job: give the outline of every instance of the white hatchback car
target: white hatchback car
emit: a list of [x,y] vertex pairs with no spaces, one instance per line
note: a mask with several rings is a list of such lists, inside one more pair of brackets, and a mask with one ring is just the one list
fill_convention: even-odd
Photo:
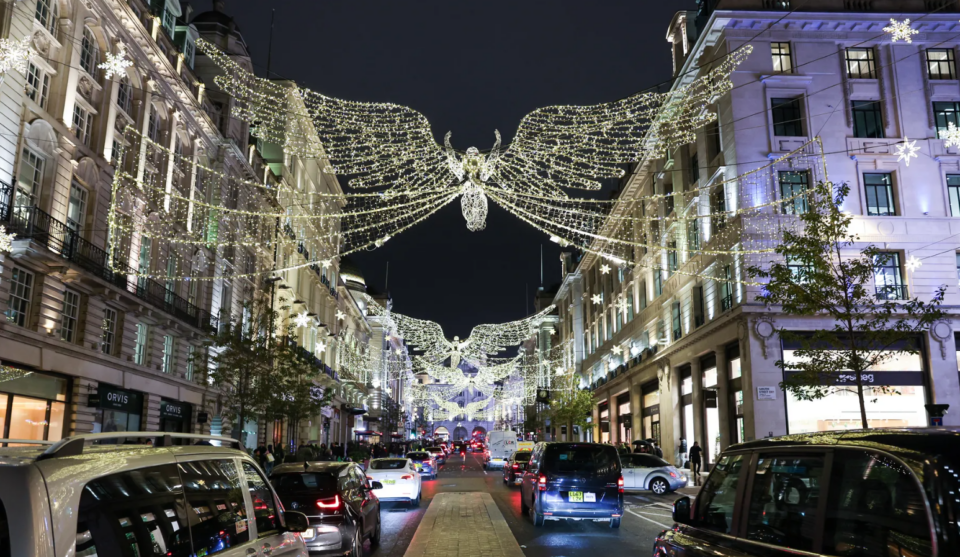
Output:
[[[0,444],[29,444],[33,446],[0,447],[0,556],[54,556],[161,555],[183,557],[216,553],[223,557],[246,557],[269,554],[273,557],[307,557],[308,552],[301,535],[310,526],[304,514],[284,510],[267,479],[249,454],[232,448],[211,446],[211,441],[230,445],[238,443],[234,439],[198,435],[155,432],[113,432],[69,437],[55,443],[0,438]],[[155,438],[155,445],[119,444],[125,439]],[[193,444],[173,445],[174,439],[184,442]]]
[[381,501],[403,501],[408,502],[413,506],[419,506],[421,497],[421,478],[413,462],[407,458],[382,458],[371,460],[366,472],[366,476],[369,480],[380,482],[384,488],[373,491]]

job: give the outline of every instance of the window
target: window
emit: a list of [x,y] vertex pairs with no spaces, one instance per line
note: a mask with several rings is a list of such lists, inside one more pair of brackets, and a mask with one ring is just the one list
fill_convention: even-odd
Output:
[[175,22],[175,16],[169,9],[164,9],[162,16],[162,26],[167,33],[169,37],[174,38]]
[[726,200],[725,189],[723,185],[720,185],[713,194],[716,211],[713,218],[714,220],[716,230],[719,231],[725,227],[727,214],[726,213]]
[[676,241],[669,241],[667,247],[668,275],[671,276],[679,269],[679,254]]
[[784,73],[788,74],[793,73],[793,69],[791,57],[791,46],[789,42],[773,42],[771,45],[771,51],[774,73]]
[[187,354],[186,369],[184,378],[189,381],[193,381],[195,372],[196,348],[194,345],[187,345]]
[[810,274],[814,269],[813,263],[804,262],[803,260],[793,258],[788,256],[786,259],[786,265],[791,272],[794,281],[801,284],[807,281]]
[[847,48],[845,52],[845,58],[848,78],[855,79],[876,79],[876,70],[874,50],[869,48]]
[[249,530],[247,526],[247,514],[244,499],[244,487],[235,460],[211,460],[184,462],[178,464],[186,501],[187,524],[193,541],[193,549],[196,555],[212,555],[249,541]]
[[864,186],[866,195],[867,207],[867,215],[874,216],[895,216],[896,212],[893,200],[892,184],[891,175],[887,173],[864,173]]
[[771,110],[775,136],[802,136],[804,135],[800,104],[800,99],[796,98],[771,98]]
[[195,52],[195,48],[194,44],[191,39],[187,38],[184,45],[184,58],[186,63],[191,69],[194,68]]
[[929,80],[953,80],[957,79],[954,49],[949,48],[935,48],[926,50],[926,56]]
[[[818,504],[821,499],[820,481],[824,471],[824,458],[820,455],[788,456],[762,456],[758,460],[747,517],[746,538],[788,548],[812,552],[814,541],[813,533],[818,521]],[[840,555],[849,555],[845,550]]]
[[134,363],[138,365],[146,365],[149,336],[149,326],[144,323],[137,323],[136,328],[135,350],[134,357]]
[[27,327],[29,323],[30,308],[34,278],[33,274],[19,267],[14,266],[10,283],[10,296],[8,305],[7,316],[8,321],[22,327]]
[[669,215],[674,212],[675,206],[675,199],[673,195],[674,189],[672,184],[665,184],[664,187],[664,204],[665,210],[664,214]]
[[695,218],[690,221],[688,236],[689,242],[688,246],[691,251],[698,251],[701,249],[700,236],[700,231],[699,218]]
[[903,281],[900,265],[900,255],[896,252],[881,252],[875,261],[875,281],[877,298],[881,300],[901,300],[907,298],[907,289]]
[[744,455],[729,455],[721,458],[710,475],[701,492],[696,507],[698,518],[698,526],[710,530],[732,535],[732,521],[734,513],[739,478],[744,462]]
[[931,533],[935,531],[933,525],[928,522],[924,497],[909,467],[887,456],[870,454],[862,451],[841,449],[835,453],[826,510],[822,553],[827,554],[861,557],[890,553],[902,554],[933,555]]
[[731,310],[733,303],[732,295],[733,291],[731,266],[729,265],[724,266],[721,274],[720,291],[720,295],[721,311]]
[[805,171],[780,171],[778,175],[782,202],[781,207],[784,214],[789,214],[798,215],[807,212],[807,200],[805,194],[809,187],[809,174]]
[[71,343],[76,343],[78,336],[78,323],[80,304],[80,298],[79,294],[70,290],[64,290],[64,296],[61,326],[61,340]]
[[89,27],[84,27],[81,43],[80,64],[82,69],[92,76],[96,77],[97,67],[99,63],[99,47],[95,37],[92,31]]
[[[84,485],[77,513],[76,556],[112,555],[135,556],[164,555],[171,557],[186,557],[192,554],[187,522],[182,515],[183,495],[176,465],[168,464],[102,476]],[[206,536],[212,536],[221,544],[230,540],[218,532],[205,531]],[[201,539],[195,533],[194,540]]]
[[258,471],[248,462],[243,462],[242,465],[251,497],[257,526],[258,538],[278,534],[282,523],[282,507],[277,504],[273,493],[268,483]]
[[148,123],[148,136],[151,141],[155,142],[159,142],[159,134],[161,126],[160,117],[158,110],[155,106],[151,106],[151,112]]
[[960,102],[933,102],[933,108],[937,133],[937,137],[942,139],[945,132],[949,129],[949,125],[952,124],[957,127],[960,127],[960,118],[957,117],[960,112]]
[[880,101],[852,101],[853,127],[854,137],[859,138],[884,138],[884,131]]
[[700,169],[698,157],[698,153],[694,152],[690,160],[690,164],[691,180],[692,184],[696,184],[700,178]]
[[639,289],[639,310],[645,309],[647,306],[647,290],[646,281],[641,281]]
[[679,340],[682,336],[681,313],[680,303],[675,301],[672,305],[672,318],[673,340],[675,341]]
[[45,109],[49,91],[50,78],[46,73],[30,62],[26,78],[27,82],[26,93],[29,98],[37,103],[40,107]]
[[164,335],[163,340],[162,367],[162,372],[169,374],[173,372],[175,359],[175,338],[171,335]]
[[18,180],[16,198],[14,202],[16,206],[34,206],[36,197],[40,191],[44,165],[44,159],[30,149],[24,148],[22,152],[18,176]]
[[59,17],[59,12],[57,0],[37,0],[35,18],[50,34],[56,37]]
[[662,293],[662,275],[663,269],[653,269],[654,292],[655,298],[659,297]]
[[133,95],[133,88],[128,77],[124,75],[118,84],[117,103],[118,108],[128,115],[130,112]]
[[946,176],[949,197],[951,216],[960,216],[960,174],[955,174]]
[[174,254],[172,253],[168,255],[167,261],[166,272],[167,279],[164,286],[165,296],[165,303],[172,306],[176,297],[176,281],[174,280],[176,275],[176,260]]
[[108,355],[115,355],[115,344],[117,328],[117,312],[110,308],[104,308],[103,319],[101,327],[101,352]]
[[700,327],[705,323],[703,286],[694,286],[692,293],[692,299],[694,306],[694,327]]
[[87,199],[87,191],[74,180],[71,184],[67,218],[67,225],[73,232],[79,232],[83,226]]
[[93,117],[83,108],[77,103],[74,108],[73,124],[76,137],[84,144],[89,146],[89,143],[93,125],[92,121]]
[[[140,244],[140,248],[138,266],[138,274],[145,275],[150,273],[152,250],[152,238],[148,237],[141,237]],[[138,288],[145,288],[147,279],[143,277],[139,277],[138,282]]]

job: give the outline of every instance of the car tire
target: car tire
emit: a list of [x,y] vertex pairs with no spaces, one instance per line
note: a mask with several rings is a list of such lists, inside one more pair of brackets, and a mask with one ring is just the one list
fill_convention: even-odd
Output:
[[413,507],[419,507],[420,505],[421,498],[422,494],[418,493],[418,495],[416,499],[411,500],[410,505]]
[[535,527],[539,527],[543,526],[544,522],[544,515],[536,510],[535,504],[531,507],[533,524]]
[[654,493],[658,495],[662,495],[666,494],[670,490],[669,485],[664,479],[660,478],[654,478],[650,483],[650,490]]
[[354,536],[353,549],[352,553],[357,557],[362,557],[363,553],[363,549],[362,524],[358,522],[356,527],[356,531]]
[[617,518],[612,518],[610,522],[610,528],[613,529],[620,529],[621,519],[620,517],[615,517]]
[[371,541],[371,547],[375,547],[379,546],[381,538],[381,526],[382,526],[379,514],[378,513],[377,521],[377,525],[375,530],[373,534],[370,539]]

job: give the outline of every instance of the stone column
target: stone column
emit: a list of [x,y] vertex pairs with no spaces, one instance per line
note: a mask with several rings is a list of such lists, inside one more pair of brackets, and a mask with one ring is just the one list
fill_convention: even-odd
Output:
[[631,421],[631,427],[632,439],[626,441],[630,443],[635,440],[643,439],[642,426],[642,390],[639,382],[631,386],[630,393],[630,403],[632,420]]
[[595,402],[593,406],[593,428],[592,426],[593,434],[593,442],[600,442],[601,438],[600,417],[599,404]]
[[[735,423],[734,413],[735,407],[730,399],[731,393],[729,382],[729,372],[724,345],[719,345],[715,350],[717,377],[717,396],[720,444],[721,450],[733,443],[734,439],[731,435],[733,422]],[[715,463],[717,455],[710,455],[711,463]]]
[[928,344],[930,348],[930,382],[932,389],[930,399],[932,403],[941,404],[951,404],[948,413],[943,418],[943,426],[960,425],[960,376],[958,376],[957,348],[953,332],[947,322],[943,321],[933,324],[929,333],[930,337]]
[[682,466],[679,451],[679,446],[678,442],[681,435],[681,427],[680,415],[682,410],[680,403],[680,381],[677,369],[671,367],[668,361],[662,364],[669,373],[669,377],[664,378],[661,382],[660,399],[660,416],[662,449],[666,460],[673,462],[678,466]]
[[609,439],[610,443],[615,445],[619,440],[619,421],[618,423],[619,410],[617,406],[616,397],[615,395],[608,395],[607,402],[608,400],[608,410],[610,435]]
[[[692,446],[694,441],[699,441],[701,447],[706,446],[708,443],[705,437],[705,421],[704,417],[705,411],[704,405],[702,373],[699,358],[693,358],[689,364],[691,369],[692,379],[692,397],[693,419],[693,439],[687,439],[688,449]],[[685,425],[684,432],[688,431]]]
[[[73,407],[64,431],[56,432],[64,437],[84,433],[92,433],[100,411],[99,409],[89,406],[89,394],[97,390],[97,381],[82,378],[74,378],[72,392]],[[49,436],[53,437],[55,433],[51,431]]]
[[160,431],[160,417],[159,413],[160,403],[160,396],[152,393],[144,393],[143,413],[141,419],[141,431]]

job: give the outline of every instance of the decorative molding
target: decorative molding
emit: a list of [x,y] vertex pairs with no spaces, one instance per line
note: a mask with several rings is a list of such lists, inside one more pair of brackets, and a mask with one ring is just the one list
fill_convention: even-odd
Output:
[[671,381],[672,369],[668,358],[662,358],[658,363],[657,378],[658,376],[658,388],[659,392],[667,391],[671,391]]
[[761,315],[753,318],[753,322],[750,328],[760,344],[762,351],[763,358],[768,360],[768,342],[776,335],[777,329],[775,325],[773,317],[768,315]]
[[948,321],[944,320],[939,320],[932,324],[929,330],[931,337],[938,342],[940,348],[941,358],[945,360],[947,352],[947,344],[946,342],[950,337],[953,331]]

